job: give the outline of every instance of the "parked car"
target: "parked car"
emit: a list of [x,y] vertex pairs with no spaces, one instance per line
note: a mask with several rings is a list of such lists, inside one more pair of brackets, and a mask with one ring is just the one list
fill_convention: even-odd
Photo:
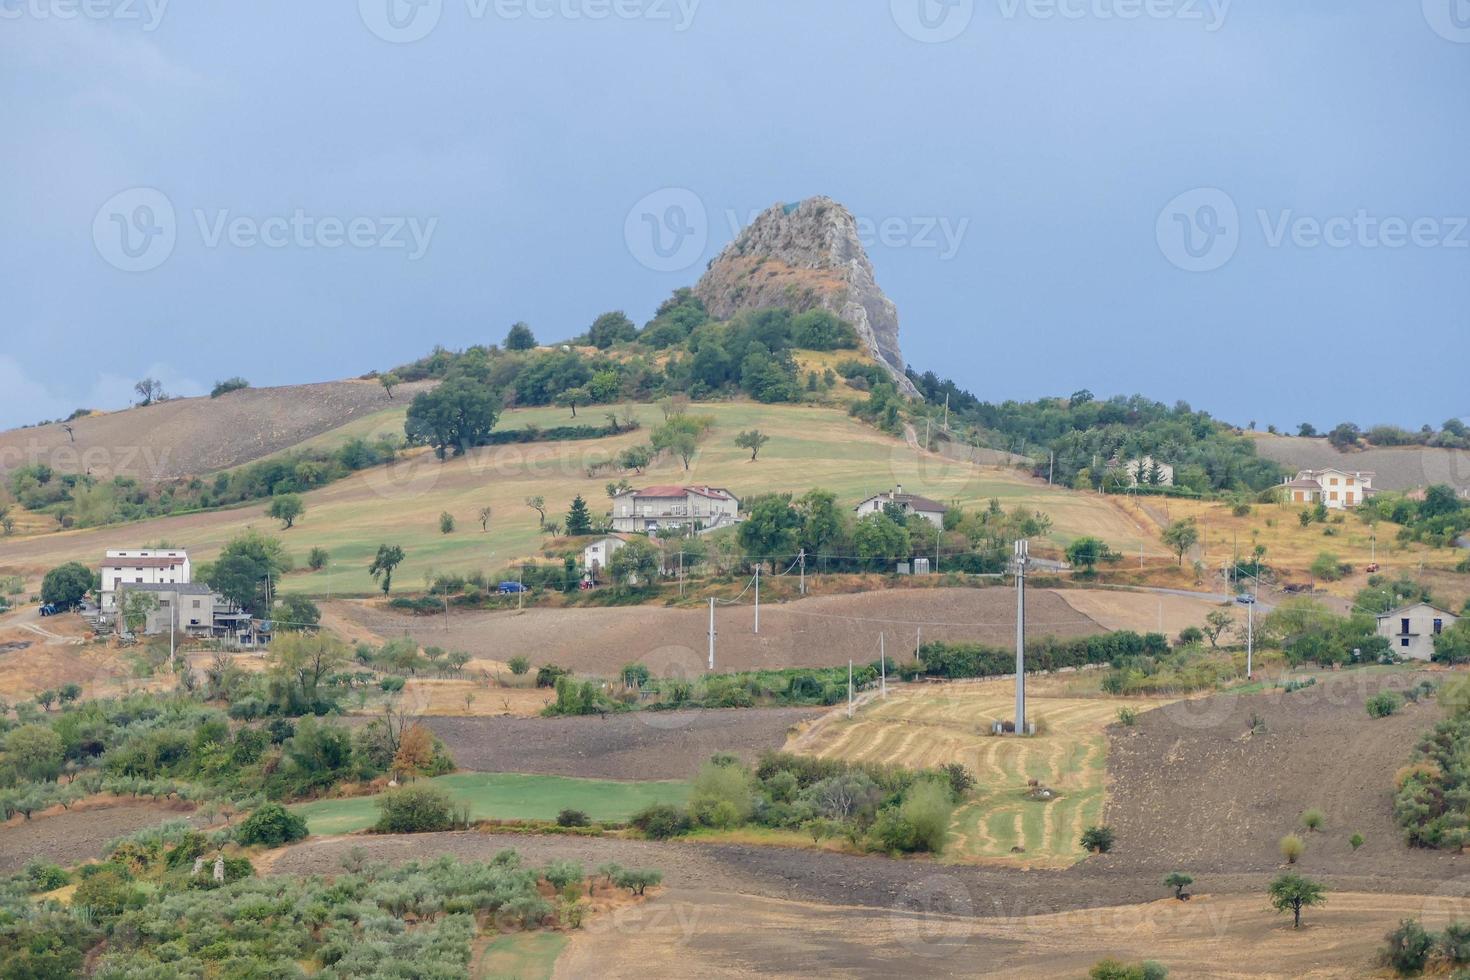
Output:
[[518,582],[512,581],[499,583],[498,590],[499,594],[516,594],[530,592],[529,588]]
[[40,616],[47,617],[57,614],[59,611],[58,607],[52,603],[48,603],[40,606]]
[[1369,564],[1365,570],[1370,574],[1377,574],[1380,570],[1380,565],[1375,562]]
[[1235,601],[1240,604],[1247,605],[1251,605],[1256,603],[1256,599],[1254,595],[1250,593],[1242,593],[1235,596]]

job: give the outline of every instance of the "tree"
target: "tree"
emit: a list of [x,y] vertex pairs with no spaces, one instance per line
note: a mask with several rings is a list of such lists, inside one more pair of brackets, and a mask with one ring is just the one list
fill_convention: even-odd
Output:
[[1299,928],[1303,909],[1325,904],[1326,888],[1322,884],[1293,873],[1286,873],[1273,880],[1268,889],[1268,894],[1272,907],[1279,913],[1291,911],[1294,919],[1294,928]]
[[588,333],[588,343],[600,349],[605,350],[619,343],[631,342],[637,338],[637,328],[621,310],[602,314],[595,320]]
[[321,614],[317,605],[306,596],[293,594],[284,597],[275,611],[274,618],[275,626],[285,632],[296,632],[314,629],[320,624]]
[[753,564],[760,564],[768,560],[785,561],[798,550],[798,532],[801,522],[800,517],[792,507],[790,494],[768,494],[746,502],[747,518],[739,527],[737,538],[742,550]]
[[1462,617],[1449,629],[1434,637],[1433,661],[1453,665],[1470,662],[1470,617]]
[[258,844],[270,847],[279,847],[305,838],[309,834],[305,819],[286,809],[279,803],[270,802],[264,804],[252,813],[236,828],[234,836],[239,844],[246,847]]
[[681,459],[687,471],[690,467],[691,462],[697,451],[699,439],[710,427],[709,417],[695,417],[684,414],[670,415],[666,422],[651,433],[651,445],[655,452],[669,452]]
[[1335,554],[1328,552],[1321,552],[1310,566],[1310,572],[1314,578],[1329,582],[1335,582],[1343,577],[1343,566],[1340,560]]
[[1398,927],[1385,935],[1386,946],[1379,952],[1380,961],[1400,976],[1414,976],[1422,973],[1435,946],[1435,940],[1416,919],[1406,918],[1401,921]]
[[489,524],[492,517],[492,508],[488,506],[479,509],[477,517],[482,529],[482,533],[487,533]]
[[378,833],[422,833],[448,830],[452,825],[452,801],[445,789],[426,783],[392,789],[377,798],[380,816],[374,828]]
[[624,469],[632,469],[639,475],[652,461],[652,453],[649,447],[640,445],[623,450],[618,457],[618,465]]
[[308,552],[307,565],[313,571],[319,571],[329,563],[330,557],[329,553],[326,549],[319,547],[314,547]]
[[499,416],[502,400],[491,388],[468,377],[456,376],[442,382],[437,388],[416,395],[410,406],[405,424],[405,435],[411,443],[431,445],[441,461],[449,455],[462,456],[470,448],[486,444]]
[[158,600],[152,592],[136,589],[125,589],[120,602],[120,618],[126,631],[136,634],[145,630],[149,614],[158,609]]
[[439,528],[441,533],[446,535],[454,532],[456,528],[456,522],[454,516],[447,511],[440,514],[439,521]]
[[1066,549],[1066,556],[1069,563],[1074,566],[1081,565],[1085,574],[1090,575],[1094,572],[1095,566],[1107,556],[1108,548],[1104,541],[1094,537],[1084,537],[1076,540]]
[[1212,649],[1217,648],[1219,638],[1228,631],[1234,624],[1234,619],[1229,611],[1221,609],[1212,611],[1207,614],[1205,626],[1200,629],[1204,637],[1208,639]]
[[568,536],[584,536],[592,533],[592,523],[587,503],[579,493],[574,499],[570,507],[565,523],[565,531]]
[[523,322],[517,322],[510,329],[505,339],[504,344],[505,349],[511,351],[525,351],[534,349],[538,346],[537,341],[529,325]]
[[369,568],[370,575],[376,581],[381,577],[381,587],[385,596],[391,589],[392,575],[397,566],[405,560],[405,554],[401,546],[384,544],[379,547],[375,558]]
[[544,496],[538,495],[527,496],[524,501],[525,505],[538,513],[538,527],[544,527],[546,522],[546,509]]
[[270,648],[267,661],[271,674],[285,683],[292,692],[299,696],[299,706],[306,708],[319,704],[318,689],[325,678],[350,660],[350,650],[343,641],[331,633],[321,631],[313,634],[286,633],[275,638]]
[[770,437],[757,430],[741,431],[734,442],[736,446],[751,451],[751,462],[755,462],[761,449],[770,441]]
[[64,747],[62,737],[46,725],[38,724],[26,724],[12,730],[4,738],[5,760],[21,778],[36,782],[53,780],[59,775],[64,757]]
[[1081,845],[1086,850],[1092,853],[1102,854],[1110,851],[1116,839],[1113,831],[1110,827],[1103,825],[1089,827],[1085,830],[1080,840]]
[[909,531],[905,526],[898,523],[885,513],[867,514],[857,522],[852,533],[852,545],[858,557],[877,565],[908,557],[911,553]]
[[98,587],[97,575],[79,562],[69,562],[48,571],[43,579],[41,593],[43,602],[69,609],[79,604],[88,592]]
[[295,521],[306,511],[301,496],[292,492],[274,495],[267,510],[267,516],[271,518],[282,522],[283,530],[293,528]]
[[379,376],[379,382],[391,400],[393,399],[393,389],[402,383],[400,377],[394,373],[390,371]]
[[1163,881],[1164,886],[1173,889],[1177,900],[1185,900],[1184,888],[1193,883],[1194,879],[1186,873],[1174,872],[1166,876]]
[[651,581],[658,568],[658,553],[648,541],[640,537],[635,538],[613,553],[608,563],[608,570],[619,584],[626,587],[636,584],[642,585]]
[[1194,520],[1190,518],[1175,521],[1168,525],[1162,533],[1162,541],[1177,553],[1179,565],[1182,567],[1184,555],[1199,541],[1199,530]]
[[238,376],[216,382],[209,396],[213,399],[217,398],[234,391],[247,389],[251,386],[246,379]]
[[134,388],[140,399],[140,406],[145,407],[167,399],[160,381],[150,378],[145,378],[135,383]]
[[436,755],[433,736],[422,724],[416,723],[403,732],[392,766],[395,772],[413,777],[430,772],[434,764]]
[[258,617],[268,618],[271,608],[269,584],[291,569],[292,563],[279,539],[254,531],[248,531],[228,542],[215,563],[207,568],[202,576],[208,585],[238,607]]
[[569,407],[573,418],[577,418],[577,407],[580,403],[584,405],[593,399],[586,387],[578,386],[566,389],[556,395],[555,400],[556,404],[563,407]]

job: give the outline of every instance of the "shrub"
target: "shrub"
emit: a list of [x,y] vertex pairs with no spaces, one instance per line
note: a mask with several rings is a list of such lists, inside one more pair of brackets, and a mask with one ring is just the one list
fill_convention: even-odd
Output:
[[1398,711],[1402,702],[1400,696],[1394,692],[1386,691],[1373,696],[1366,703],[1366,709],[1370,717],[1379,718],[1390,716]]
[[307,822],[301,817],[288,811],[278,803],[267,803],[251,814],[237,829],[235,835],[237,842],[244,846],[259,844],[275,847],[305,838],[308,834]]
[[382,794],[377,800],[380,816],[373,829],[380,833],[416,833],[448,830],[452,825],[452,802],[447,792],[439,787],[428,784],[403,786]]
[[1137,718],[1137,714],[1134,709],[1127,707],[1120,707],[1117,712],[1118,722],[1126,727],[1131,727],[1135,725]]
[[537,669],[535,687],[540,688],[554,688],[558,679],[569,674],[569,671],[556,665],[546,664]]
[[1111,957],[1100,961],[1093,966],[1089,973],[1090,980],[1166,980],[1169,971],[1163,965],[1153,961],[1147,961],[1137,964],[1126,964]]
[[1321,810],[1316,808],[1310,808],[1303,812],[1301,819],[1302,826],[1310,832],[1317,832],[1321,830],[1325,822],[1325,816]]
[[1305,851],[1306,845],[1300,837],[1293,833],[1282,838],[1279,845],[1280,852],[1284,860],[1289,864],[1295,864]]
[[1439,939],[1440,951],[1451,964],[1459,965],[1470,961],[1470,922],[1456,920],[1447,924]]
[[688,818],[678,809],[668,804],[654,804],[633,815],[630,821],[631,825],[650,839],[663,840],[685,833],[690,827]]
[[513,675],[520,676],[524,675],[529,672],[530,662],[527,657],[518,655],[513,657],[508,661],[508,665]]
[[1380,952],[1380,961],[1402,976],[1416,975],[1423,971],[1433,947],[1433,940],[1416,919],[1408,918],[1401,921],[1398,927],[1385,935],[1386,945]]
[[1080,838],[1081,845],[1089,852],[1099,854],[1108,853],[1115,842],[1115,834],[1110,827],[1103,825],[1088,827]]
[[727,828],[737,826],[749,820],[754,804],[752,779],[748,771],[737,765],[722,765],[712,759],[702,766],[693,784],[690,806],[691,816],[698,822],[706,826]]
[[540,876],[560,892],[573,885],[579,885],[586,878],[583,866],[579,863],[571,861],[552,861],[542,872]]
[[558,826],[571,828],[586,827],[592,823],[587,813],[581,810],[568,808],[560,811],[557,816],[556,821]]
[[1361,833],[1355,833],[1349,838],[1349,843],[1353,851],[1360,849],[1365,844],[1365,839]]
[[23,872],[28,890],[32,892],[49,892],[69,884],[70,878],[66,871],[56,865],[34,860],[26,865]]

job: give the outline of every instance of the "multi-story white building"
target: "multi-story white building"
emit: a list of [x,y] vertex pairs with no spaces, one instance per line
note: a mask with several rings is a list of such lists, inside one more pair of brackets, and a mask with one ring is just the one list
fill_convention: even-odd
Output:
[[1375,493],[1372,484],[1375,473],[1371,471],[1346,471],[1332,468],[1317,470],[1301,470],[1295,479],[1282,484],[1286,502],[1314,505],[1320,502],[1329,509],[1349,509],[1357,507],[1368,497]]
[[945,505],[919,495],[905,493],[901,484],[893,490],[872,496],[859,503],[854,509],[859,517],[883,512],[888,505],[895,506],[906,515],[917,514],[937,526],[943,526],[944,516],[948,509]]
[[145,585],[190,584],[192,567],[186,551],[179,549],[123,549],[107,551],[101,566],[101,592],[99,596],[100,609],[105,614],[116,612],[118,588],[124,584]]
[[659,530],[690,527],[702,531],[735,523],[739,520],[739,502],[728,490],[704,486],[681,487],[677,486],[655,486],[644,489],[624,492],[613,499],[613,526],[616,531],[627,533],[655,533]]

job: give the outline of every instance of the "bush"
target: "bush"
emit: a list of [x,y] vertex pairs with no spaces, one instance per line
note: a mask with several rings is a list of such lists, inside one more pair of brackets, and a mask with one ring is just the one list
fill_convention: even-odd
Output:
[[1380,952],[1380,961],[1402,976],[1416,975],[1423,971],[1433,947],[1433,940],[1417,920],[1409,918],[1401,921],[1400,925],[1385,936],[1386,945]]
[[452,827],[452,802],[447,792],[439,787],[428,784],[416,784],[393,789],[381,795],[377,800],[380,816],[373,829],[379,833],[416,833],[445,831]]
[[1316,808],[1310,808],[1303,812],[1301,819],[1302,826],[1310,832],[1317,832],[1321,830],[1325,822],[1325,816],[1321,810]]
[[588,815],[584,811],[575,809],[563,809],[557,815],[556,822],[558,826],[573,828],[590,826],[591,821]]
[[1137,720],[1137,712],[1133,709],[1129,707],[1120,707],[1117,712],[1117,716],[1119,723],[1126,727],[1131,727],[1135,725]]
[[26,865],[23,872],[26,880],[27,887],[30,892],[49,892],[69,884],[70,878],[66,871],[57,865],[49,864],[34,859]]
[[1365,839],[1361,833],[1355,833],[1349,838],[1349,843],[1353,851],[1360,849],[1365,844]]
[[941,853],[946,842],[948,828],[953,809],[950,795],[946,788],[930,780],[914,783],[898,806],[882,809],[873,828],[873,835],[883,849],[892,852],[920,852]]
[[308,835],[308,828],[305,820],[277,803],[267,803],[251,814],[235,831],[236,841],[243,846],[258,844],[275,847],[303,839]]
[[667,804],[654,804],[635,814],[630,821],[631,825],[650,839],[663,840],[685,833],[689,828],[689,819],[676,808]]
[[1282,838],[1279,845],[1280,852],[1284,860],[1289,864],[1295,864],[1305,851],[1306,845],[1300,837],[1293,833]]
[[520,676],[524,675],[529,672],[530,662],[527,657],[518,655],[513,657],[508,661],[508,665],[513,675]]
[[1456,920],[1447,924],[1439,939],[1439,947],[1444,957],[1452,964],[1460,965],[1470,961],[1470,922]]
[[643,895],[647,887],[655,887],[662,882],[662,872],[650,869],[625,869],[617,872],[614,876],[613,881],[619,887],[627,887],[633,895]]
[[1195,881],[1192,876],[1181,872],[1173,872],[1166,876],[1163,881],[1164,886],[1173,889],[1177,899],[1183,900],[1187,897],[1183,890]]
[[1087,828],[1080,839],[1081,846],[1089,852],[1100,854],[1107,853],[1111,850],[1115,840],[1114,832],[1110,827],[1102,825]]
[[1370,698],[1366,703],[1366,710],[1370,717],[1379,718],[1390,716],[1398,711],[1402,703],[1401,697],[1394,692],[1384,691]]
[[1092,967],[1089,973],[1090,980],[1165,980],[1168,975],[1168,969],[1153,960],[1137,964],[1126,964],[1110,958],[1100,961]]
[[537,669],[535,687],[540,688],[554,688],[559,678],[569,675],[569,671],[556,665],[546,664]]

